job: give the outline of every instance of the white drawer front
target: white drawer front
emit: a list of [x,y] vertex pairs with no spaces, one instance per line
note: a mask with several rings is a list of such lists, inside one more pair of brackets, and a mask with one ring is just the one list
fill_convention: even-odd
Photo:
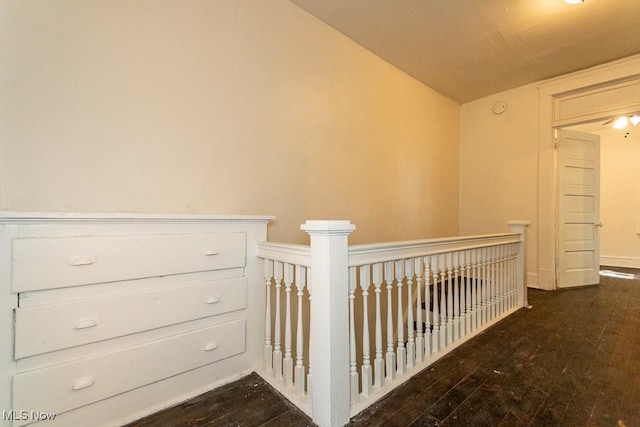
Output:
[[143,292],[122,294],[96,299],[80,300],[63,303],[20,308],[16,309],[15,359],[17,359],[152,329],[241,309],[246,308],[246,277],[178,286]]
[[13,376],[13,405],[15,410],[30,410],[35,408],[39,411],[62,413],[135,388],[241,353],[245,350],[245,322],[243,318],[234,321],[157,341],[63,364],[17,374]]
[[17,238],[12,240],[12,291],[19,292],[48,289],[184,273],[241,267],[245,266],[246,248],[245,232],[227,232],[222,233],[106,236],[33,238]]

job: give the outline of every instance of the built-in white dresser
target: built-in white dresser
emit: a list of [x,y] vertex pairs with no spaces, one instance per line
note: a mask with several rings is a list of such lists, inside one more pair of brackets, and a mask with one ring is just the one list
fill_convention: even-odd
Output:
[[263,340],[264,296],[262,269],[256,255],[256,242],[266,240],[266,227],[272,216],[220,216],[48,214],[0,212],[0,406],[3,426],[118,426],[189,398],[244,375],[260,366]]

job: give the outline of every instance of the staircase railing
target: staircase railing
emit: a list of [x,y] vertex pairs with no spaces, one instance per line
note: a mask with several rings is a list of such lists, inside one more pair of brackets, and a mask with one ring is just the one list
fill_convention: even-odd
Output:
[[258,255],[264,259],[266,296],[264,360],[264,377],[289,399],[306,412],[321,426],[342,426],[353,416],[465,341],[527,304],[525,274],[526,221],[510,221],[510,233],[348,246],[348,236],[355,228],[349,221],[307,221],[301,228],[310,235],[310,246],[264,242],[259,244]]

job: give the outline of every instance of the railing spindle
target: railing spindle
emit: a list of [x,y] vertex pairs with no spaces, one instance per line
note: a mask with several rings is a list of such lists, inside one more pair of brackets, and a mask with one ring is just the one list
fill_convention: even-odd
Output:
[[381,298],[383,278],[382,272],[383,268],[382,264],[377,263],[373,265],[373,281],[376,300],[375,335],[375,348],[374,371],[374,387],[381,388],[384,384],[384,363],[383,354],[382,331]]
[[490,320],[494,320],[496,318],[497,294],[497,262],[496,247],[492,245],[489,249],[489,254],[490,282]]
[[392,301],[393,303],[392,293],[394,276],[393,273],[393,262],[384,262],[384,276],[387,292],[387,341],[386,364],[386,377],[387,381],[391,381],[395,378],[396,356],[394,351],[394,347]]
[[450,253],[445,254],[445,258],[447,277],[447,299],[446,297],[447,305],[447,326],[446,345],[452,344],[453,340],[453,325],[454,321],[453,308],[453,303],[454,299],[452,289],[452,253],[448,252]]
[[405,261],[405,274],[407,282],[407,334],[406,357],[406,366],[408,370],[414,367],[416,354],[415,339],[415,329],[413,303],[413,288],[414,260],[409,259]]
[[507,311],[507,291],[506,287],[507,281],[507,255],[505,246],[501,246],[500,249],[500,286],[500,314],[501,314]]
[[357,267],[349,267],[349,289],[348,293],[349,303],[349,343],[350,365],[349,369],[350,381],[350,399],[351,405],[357,403],[359,391],[359,381],[357,368],[356,351],[355,320],[355,292],[357,285]]
[[270,260],[264,260],[264,273],[266,294],[265,319],[265,333],[263,357],[265,370],[268,372],[273,372],[273,348],[271,340],[271,330],[272,326],[271,309],[271,288],[274,271],[274,262]]
[[489,284],[488,261],[488,252],[486,247],[480,249],[481,257],[481,284],[482,318],[481,325],[483,326],[488,320],[488,300]]
[[468,334],[473,331],[472,326],[472,320],[474,315],[472,301],[472,289],[471,266],[471,251],[467,249],[464,253],[465,265],[464,263],[466,295],[465,322],[465,333]]
[[497,316],[500,316],[504,311],[505,296],[504,287],[504,272],[505,268],[504,261],[504,246],[497,246],[498,258],[498,301]]
[[494,319],[498,318],[500,311],[500,280],[501,282],[500,273],[501,264],[500,253],[500,248],[496,246],[493,246],[495,261],[494,259],[495,280],[495,308]]
[[452,252],[451,256],[453,267],[453,335],[453,342],[457,341],[460,337],[460,293],[458,277],[459,273],[459,265],[458,252]]
[[447,338],[450,334],[450,329],[448,321],[448,306],[446,294],[447,285],[446,274],[447,270],[446,265],[446,255],[441,253],[438,257],[438,266],[440,273],[440,299],[441,297],[440,306],[441,313],[440,324],[440,348],[445,349],[448,343]]
[[404,340],[404,325],[403,294],[404,264],[404,260],[397,260],[395,263],[395,275],[397,290],[397,335],[396,358],[396,372],[400,375],[404,373],[406,365],[406,350]]
[[491,322],[492,318],[492,290],[493,284],[492,275],[493,273],[492,268],[492,264],[491,247],[485,248],[486,254],[486,310],[486,316],[485,323]]
[[306,268],[296,264],[295,271],[297,294],[297,315],[296,338],[296,361],[294,375],[294,383],[298,395],[303,395],[305,390],[305,369],[303,359],[304,361],[304,343],[303,302],[304,290],[306,283]]
[[275,314],[274,337],[273,366],[274,375],[276,379],[282,379],[283,373],[281,342],[281,290],[283,275],[283,262],[275,262],[274,267],[275,293]]
[[473,280],[472,284],[473,290],[472,300],[473,310],[474,314],[472,318],[472,327],[474,331],[481,326],[480,315],[480,298],[479,291],[480,293],[479,282],[479,270],[478,261],[479,249],[472,249],[472,274]]
[[513,282],[512,288],[513,298],[512,296],[514,306],[518,305],[519,301],[518,300],[518,256],[519,246],[515,243],[513,247],[512,262],[513,273],[512,284]]
[[[307,374],[306,379],[307,377],[307,399],[311,408],[312,405],[313,377],[312,368],[314,360],[314,348],[312,344],[312,332],[310,327],[309,330],[309,358]],[[311,277],[310,270],[308,270],[309,274],[307,276],[307,288],[309,304],[309,307],[311,307],[312,293],[312,281]]]
[[512,262],[512,254],[511,250],[512,245],[508,245],[506,249],[506,281],[505,286],[506,288],[507,310],[511,310],[514,305],[511,300],[511,293],[513,281],[512,276],[512,269],[513,271]]
[[425,357],[430,357],[434,348],[433,343],[431,321],[431,292],[430,279],[431,275],[430,264],[430,257],[426,257],[423,259],[424,263],[425,293],[424,291],[425,299],[424,307],[425,305]]
[[285,297],[285,349],[283,363],[283,372],[285,385],[289,386],[293,386],[293,369],[292,344],[291,295],[293,280],[294,265],[285,262],[284,269]]
[[460,290],[460,299],[459,310],[460,308],[459,329],[460,337],[464,337],[468,333],[468,329],[466,325],[467,318],[466,305],[466,300],[467,296],[465,284],[466,284],[465,271],[466,265],[465,256],[465,252],[459,252],[458,255],[458,262],[459,260],[458,269],[459,281],[458,285]]
[[441,333],[442,322],[439,313],[438,290],[438,277],[439,273],[438,260],[439,256],[433,256],[431,259],[431,264],[433,283],[433,313],[432,346],[432,352],[437,353],[441,347],[440,345],[442,332]]
[[[415,349],[416,353],[415,358],[417,365],[423,362],[425,351],[424,330],[422,300],[422,285],[423,265],[423,260],[417,257],[414,261],[414,273],[416,277],[416,333],[416,338]],[[427,308],[425,303],[425,312]],[[428,318],[428,311],[427,316]]]
[[361,369],[362,394],[365,398],[370,395],[372,391],[372,368],[370,360],[370,335],[369,326],[368,303],[368,299],[370,284],[370,266],[368,264],[360,267],[360,286],[362,290],[363,302],[363,344],[362,342],[363,361]]

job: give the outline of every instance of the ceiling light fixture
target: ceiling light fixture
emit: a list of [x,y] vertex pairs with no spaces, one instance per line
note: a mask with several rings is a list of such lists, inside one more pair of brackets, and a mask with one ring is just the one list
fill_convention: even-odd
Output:
[[565,3],[570,4],[579,4],[584,2],[584,0],[564,0]]
[[640,114],[636,114],[629,116],[620,116],[614,120],[613,118],[603,123],[603,125],[608,125],[612,123],[612,126],[616,129],[624,129],[630,122],[634,126],[638,126],[640,123]]
[[613,126],[616,129],[623,129],[627,126],[628,122],[628,118],[626,117],[620,117],[614,121]]

